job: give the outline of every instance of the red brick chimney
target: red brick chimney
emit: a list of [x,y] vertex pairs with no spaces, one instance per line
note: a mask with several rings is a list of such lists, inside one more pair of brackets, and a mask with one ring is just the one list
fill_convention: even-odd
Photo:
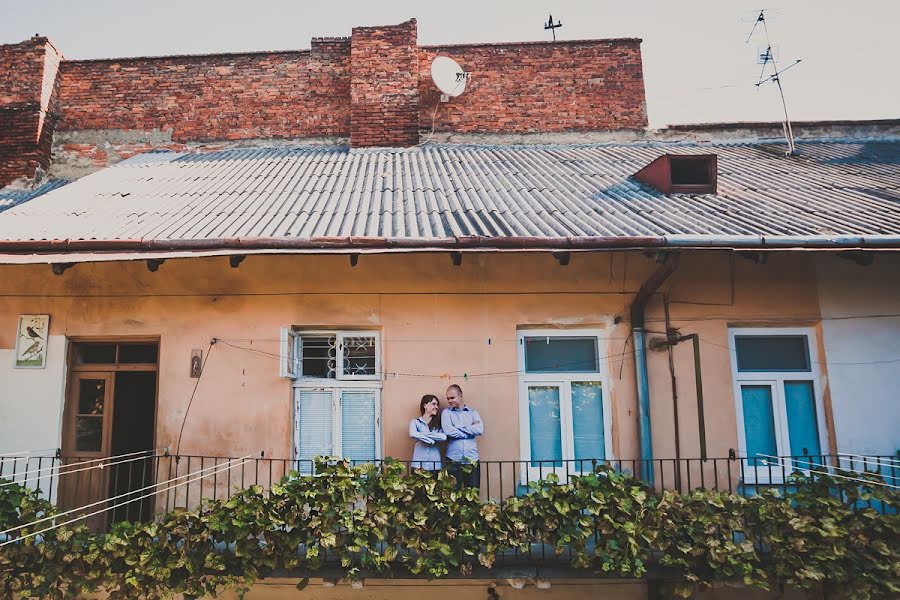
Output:
[[419,71],[417,47],[417,21],[413,19],[395,26],[359,27],[352,29],[351,46],[351,93],[350,142],[352,147],[389,146],[410,146],[418,143],[419,95]]
[[36,36],[20,44],[0,45],[0,188],[19,178],[33,178],[38,167],[47,171],[49,167],[53,130],[56,118],[54,112],[59,84],[57,74],[62,57],[46,37]]

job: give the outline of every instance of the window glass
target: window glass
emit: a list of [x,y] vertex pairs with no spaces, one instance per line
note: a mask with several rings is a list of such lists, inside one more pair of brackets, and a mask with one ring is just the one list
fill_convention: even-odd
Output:
[[710,159],[705,157],[680,157],[670,156],[671,182],[674,185],[707,185],[711,183],[710,178]]
[[78,400],[78,414],[85,415],[102,415],[104,411],[105,393],[105,380],[101,379],[79,379]]
[[145,364],[157,362],[158,349],[156,344],[121,344],[119,347],[119,364]]
[[[571,387],[573,435],[574,441],[574,458],[578,460],[605,459],[604,421],[603,417],[602,390],[600,382],[572,382]],[[591,466],[576,465],[580,470]]]
[[595,372],[599,369],[596,337],[557,337],[538,336],[524,338],[525,350],[525,366],[526,372]]
[[301,354],[302,376],[310,378],[327,378],[332,379],[336,377],[336,363],[337,349],[335,336],[301,336]]
[[78,344],[76,347],[76,364],[115,364],[116,360],[116,344]]
[[298,390],[298,402],[297,411],[299,423],[298,455],[300,472],[306,474],[312,473],[312,460],[318,456],[329,456],[333,455],[332,436],[333,419],[332,400],[332,392],[328,390]]
[[352,461],[361,462],[374,461],[376,457],[375,436],[375,408],[376,400],[374,391],[344,391],[341,396],[342,402],[342,427],[341,431],[342,445],[342,456]]
[[735,336],[738,370],[743,372],[762,371],[810,371],[810,364],[807,337],[803,335],[785,336]]
[[767,458],[755,459],[759,455],[778,456],[777,450],[773,406],[772,389],[770,385],[742,385],[741,390],[746,446],[749,466],[763,466]]
[[560,388],[556,386],[528,386],[528,395],[530,430],[531,466],[538,467],[562,466],[562,447],[560,397]]
[[[790,454],[794,456],[810,455],[810,462],[820,462],[820,450],[813,382],[809,381],[784,381],[786,410],[789,430]],[[798,463],[797,467],[804,468],[810,466]]]
[[103,416],[76,417],[76,451],[99,452],[102,448],[102,434]]
[[357,376],[376,375],[376,345],[374,336],[345,336],[343,339],[343,375],[350,376]]

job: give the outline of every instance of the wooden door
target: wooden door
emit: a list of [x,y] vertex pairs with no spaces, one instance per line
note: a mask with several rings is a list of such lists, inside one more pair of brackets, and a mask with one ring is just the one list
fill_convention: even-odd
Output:
[[[110,372],[78,372],[71,375],[68,399],[66,403],[62,450],[63,457],[59,485],[60,494],[59,504],[64,511],[94,503],[106,499],[109,486],[108,469],[100,468],[98,459],[110,456],[113,403],[114,374]],[[88,526],[97,530],[105,529],[106,517],[103,513],[86,519]],[[85,514],[106,508],[103,503],[84,510]]]

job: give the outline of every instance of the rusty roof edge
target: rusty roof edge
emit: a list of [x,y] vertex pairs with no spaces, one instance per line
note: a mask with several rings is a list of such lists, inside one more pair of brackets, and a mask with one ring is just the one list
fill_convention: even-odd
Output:
[[488,237],[473,236],[437,239],[415,238],[347,237],[325,237],[294,239],[276,238],[222,238],[197,240],[189,239],[80,240],[74,239],[52,240],[0,240],[0,252],[11,253],[116,251],[133,252],[176,250],[284,250],[299,249],[326,252],[338,250],[386,251],[399,250],[456,250],[479,249],[518,250],[593,250],[616,249],[789,249],[793,248],[816,249],[900,249],[900,234],[894,235],[828,236],[714,236],[692,235],[649,237]]

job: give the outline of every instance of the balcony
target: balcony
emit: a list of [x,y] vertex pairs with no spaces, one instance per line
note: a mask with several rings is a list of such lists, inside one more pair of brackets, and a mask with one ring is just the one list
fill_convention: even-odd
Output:
[[[523,461],[482,461],[479,490],[462,487],[448,470],[435,475],[392,460],[354,465],[340,459],[305,461],[249,456],[234,458],[149,453],[90,462],[53,456],[0,458],[1,494],[23,484],[57,506],[58,514],[47,514],[48,508],[29,509],[32,516],[1,511],[0,554],[35,551],[42,544],[64,545],[63,556],[83,551],[94,557],[121,546],[141,555],[130,558],[121,548],[104,568],[128,571],[154,553],[194,553],[178,560],[198,563],[184,574],[184,582],[204,571],[230,585],[235,575],[350,578],[411,576],[416,577],[574,577],[655,578],[692,586],[702,582],[738,579],[752,585],[766,585],[789,572],[788,585],[817,585],[822,567],[811,567],[805,553],[819,548],[834,561],[875,561],[888,571],[897,550],[900,462],[894,457],[821,456],[744,458],[567,461],[543,464]],[[652,486],[630,474],[654,472]],[[853,574],[843,562],[829,570]],[[76,533],[60,534],[60,523]],[[836,523],[823,532],[818,523]]]

